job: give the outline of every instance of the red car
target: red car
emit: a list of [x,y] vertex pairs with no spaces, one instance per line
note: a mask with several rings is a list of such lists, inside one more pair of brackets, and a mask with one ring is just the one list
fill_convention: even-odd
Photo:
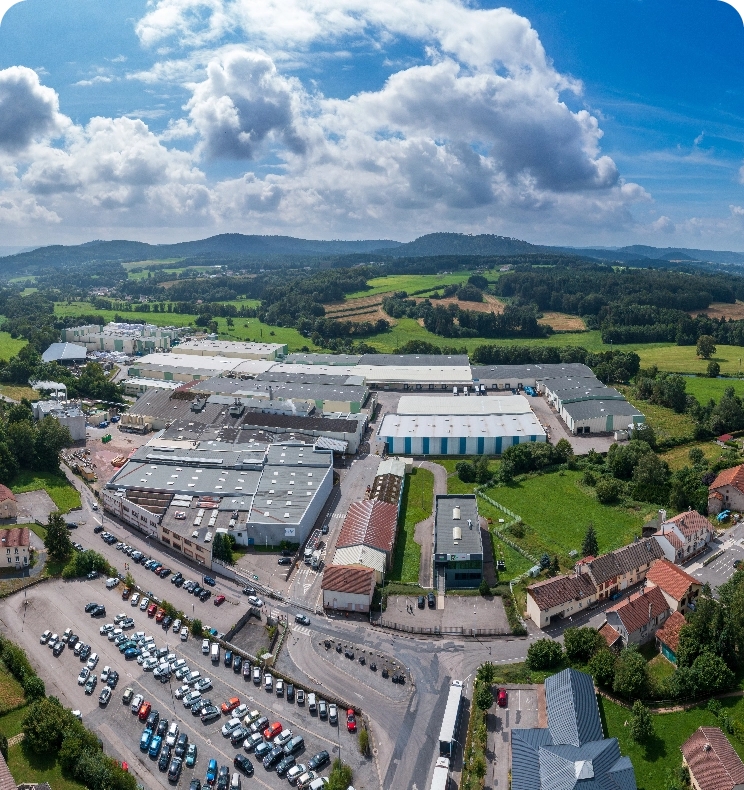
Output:
[[263,732],[264,739],[268,741],[272,739],[281,733],[283,728],[281,723],[277,721],[273,723],[267,728]]
[[156,604],[150,604],[147,610],[147,613],[148,617],[154,617],[158,608]]
[[498,689],[497,696],[497,702],[498,706],[503,708],[507,707],[508,703],[508,694],[505,688],[502,687]]
[[165,617],[165,610],[161,608],[158,608],[155,618],[155,619],[157,623],[161,623],[162,621]]
[[357,726],[354,710],[349,708],[347,711],[347,717],[346,721],[347,725],[347,730],[351,733],[356,732]]
[[240,701],[238,697],[233,697],[226,702],[222,703],[221,708],[223,714],[228,714],[240,705]]
[[142,703],[142,704],[139,710],[138,717],[140,721],[145,721],[149,715],[151,710],[151,704],[148,700]]
[[226,599],[227,598],[223,595],[218,595],[214,600],[214,605],[217,606],[221,605]]

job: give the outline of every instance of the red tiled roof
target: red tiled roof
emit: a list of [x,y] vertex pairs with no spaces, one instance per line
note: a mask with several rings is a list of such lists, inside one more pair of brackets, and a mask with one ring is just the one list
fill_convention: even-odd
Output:
[[675,549],[683,548],[684,544],[680,538],[673,532],[665,532],[662,530],[658,530],[654,535],[662,536],[667,539]]
[[727,433],[717,437],[717,441],[725,442],[729,441],[733,439],[733,435]]
[[720,492],[716,491],[714,491],[709,493],[709,499],[718,499],[722,501],[723,501],[723,496]]
[[707,519],[695,510],[690,510],[679,514],[668,520],[665,524],[671,522],[677,525],[684,535],[688,536],[701,531],[711,531],[711,524]]
[[655,561],[648,570],[647,575],[648,580],[678,601],[686,595],[691,585],[701,586],[700,582],[678,566],[665,559]]
[[600,628],[598,632],[605,640],[609,648],[612,647],[621,637],[620,633],[609,624],[605,622]]
[[[633,595],[628,599],[612,607],[608,611],[615,611],[629,635],[633,633],[654,618],[669,610],[669,606],[661,591],[657,586],[641,593]],[[652,606],[649,614],[649,604]]]
[[736,786],[744,783],[744,765],[726,737],[720,729],[715,727],[701,727],[680,747],[697,786],[702,790],[732,790]]
[[727,485],[731,485],[744,493],[744,465],[738,465],[721,471],[713,482],[709,487],[710,491]]
[[535,601],[542,612],[580,598],[586,598],[596,593],[595,585],[587,573],[567,576],[562,575],[536,583],[527,587],[527,591]]
[[354,501],[350,506],[343,523],[336,546],[337,548],[362,544],[387,552],[392,551],[396,536],[398,512],[397,507],[389,503],[376,500]]
[[17,786],[13,777],[2,754],[0,754],[0,790],[16,790]]
[[9,488],[4,485],[0,484],[0,502],[4,501],[9,499],[15,501],[15,496]]
[[0,530],[0,538],[3,546],[7,548],[8,547],[29,546],[29,527],[22,527],[4,530]]
[[656,636],[662,642],[676,654],[678,648],[681,628],[685,625],[686,621],[683,615],[676,610],[666,621],[660,630],[658,630]]
[[322,589],[353,594],[372,594],[374,587],[374,570],[363,566],[355,565],[332,565],[325,568],[322,579]]

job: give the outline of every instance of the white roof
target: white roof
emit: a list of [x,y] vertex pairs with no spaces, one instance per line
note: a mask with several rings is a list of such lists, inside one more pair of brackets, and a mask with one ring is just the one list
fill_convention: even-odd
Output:
[[137,378],[128,378],[123,382],[125,386],[127,385],[134,385],[140,387],[164,389],[175,389],[184,383],[180,381],[167,381],[159,379]]
[[444,416],[440,415],[385,415],[378,434],[382,437],[404,438],[409,437],[445,437],[450,438],[473,437],[526,436],[545,436],[545,431],[532,412],[528,414],[504,415],[483,415],[479,416],[463,415]]
[[345,366],[305,364],[275,363],[270,369],[274,372],[290,373],[294,375],[304,374],[339,376],[361,375],[357,373],[359,367],[351,365]]
[[460,366],[387,366],[357,365],[353,370],[353,375],[364,377],[367,383],[373,382],[406,383],[416,382],[455,385],[472,382],[471,368]]
[[526,414],[532,412],[529,403],[526,397],[520,395],[500,396],[475,396],[433,395],[413,395],[401,397],[398,404],[397,413],[401,415],[477,415],[500,414]]
[[219,340],[209,340],[203,339],[182,342],[177,347],[179,352],[203,355],[207,356],[224,354],[234,357],[254,358],[264,356],[271,357],[285,348],[284,344],[273,343],[243,342]]
[[392,474],[401,478],[405,478],[405,469],[406,465],[404,461],[395,457],[388,457],[388,458],[380,461],[376,475],[377,476],[388,474]]
[[385,574],[386,564],[386,557],[385,553],[366,545],[357,545],[337,549],[334,556],[332,565],[352,565],[356,564],[371,568],[381,574]]
[[[256,375],[266,372],[274,367],[276,363],[270,360],[255,359],[241,360],[233,360],[231,361],[239,363],[232,370],[237,374]],[[214,359],[214,357],[201,357],[201,359]]]
[[265,372],[271,368],[275,362],[264,360],[245,360],[235,357],[227,357],[216,355],[199,355],[197,359],[194,354],[164,353],[156,352],[137,359],[132,363],[133,367],[145,369],[153,367],[170,368],[179,368],[188,370],[211,371],[218,373],[225,373],[230,372],[254,374]]

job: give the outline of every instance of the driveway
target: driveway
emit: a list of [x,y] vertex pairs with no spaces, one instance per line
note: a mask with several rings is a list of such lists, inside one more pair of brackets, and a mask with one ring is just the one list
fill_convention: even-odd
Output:
[[577,456],[585,454],[591,449],[604,454],[615,441],[613,435],[590,435],[574,436],[557,413],[542,396],[528,397],[531,408],[543,426],[547,428],[550,436],[550,441],[554,444],[564,438],[568,440]]
[[[485,787],[494,790],[509,790],[510,757],[511,752],[510,741],[512,728],[531,728],[540,726],[539,719],[540,695],[544,693],[544,687],[526,686],[507,686],[508,703],[506,708],[501,708],[494,704],[487,714],[488,736],[487,742],[489,770],[486,776]],[[497,689],[493,688],[495,698]],[[542,726],[547,725],[543,721]]]

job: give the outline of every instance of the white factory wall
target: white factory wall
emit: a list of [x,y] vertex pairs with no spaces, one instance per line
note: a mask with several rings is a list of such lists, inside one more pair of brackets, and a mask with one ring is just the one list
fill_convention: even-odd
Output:
[[388,453],[418,455],[500,455],[505,449],[516,444],[534,442],[546,442],[545,433],[527,436],[471,437],[381,437],[386,441]]

